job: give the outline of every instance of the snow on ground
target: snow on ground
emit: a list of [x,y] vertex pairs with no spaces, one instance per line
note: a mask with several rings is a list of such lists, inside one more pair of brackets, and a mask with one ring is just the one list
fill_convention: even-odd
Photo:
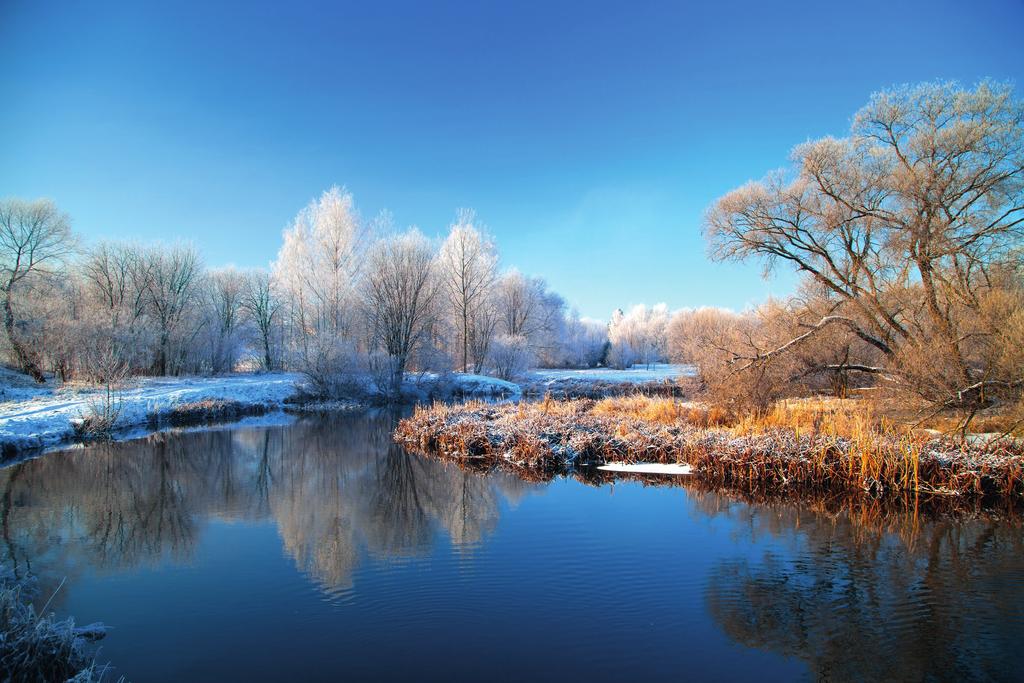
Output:
[[[130,385],[119,392],[120,410],[116,430],[147,426],[153,416],[167,416],[176,405],[211,400],[234,400],[247,406],[261,405],[271,409],[282,408],[286,398],[294,395],[305,379],[299,373],[268,373],[207,377],[139,378],[131,381]],[[85,386],[55,388],[7,384],[0,387],[0,450],[16,451],[48,447],[74,437],[74,424],[90,413],[90,406],[98,404],[102,397],[102,389]],[[518,395],[521,389],[518,385],[495,378],[480,375],[453,373],[448,375],[428,377],[427,382],[443,383],[447,391],[476,396]],[[345,402],[347,408],[353,403]]]
[[405,388],[410,396],[415,396],[418,389],[423,389],[448,398],[459,396],[486,396],[490,397],[516,395],[521,394],[521,387],[517,384],[490,376],[466,373],[450,373],[440,374],[433,372],[407,373]]
[[[247,405],[264,405],[270,408],[280,407],[286,398],[296,393],[296,386],[303,381],[301,375],[290,373],[270,373],[257,375],[237,375],[217,377],[143,378],[135,380],[120,392],[121,409],[116,428],[125,428],[146,424],[152,415],[166,415],[175,405],[210,400],[234,400]],[[0,448],[21,450],[48,446],[70,438],[74,433],[73,423],[89,414],[90,406],[101,398],[103,390],[93,387],[67,387],[61,388],[5,389],[0,397]]]
[[692,366],[677,364],[653,364],[651,365],[636,365],[628,369],[620,370],[609,368],[569,369],[538,369],[531,372],[531,377],[546,383],[550,382],[571,381],[596,381],[616,383],[639,383],[667,381],[694,374]]
[[[154,416],[163,417],[180,404],[212,400],[234,400],[246,405],[263,405],[270,409],[282,407],[286,398],[293,396],[304,381],[302,375],[295,373],[269,373],[207,377],[137,378],[120,392],[121,409],[116,429],[145,426]],[[102,390],[94,387],[76,386],[57,388],[36,386],[0,375],[0,449],[7,451],[47,447],[70,439],[74,434],[74,424],[90,413],[90,407],[102,399]],[[639,366],[626,370],[595,369],[581,370],[539,370],[532,372],[527,381],[540,384],[605,382],[618,383],[639,383],[664,381],[687,374],[688,366],[659,364],[652,366]],[[477,396],[519,396],[522,392],[521,385],[489,376],[461,373],[409,375],[412,386],[439,390],[448,395]]]
[[472,395],[487,395],[510,394],[517,395],[521,393],[520,385],[490,376],[472,374],[454,373],[452,377],[454,388],[460,393]]

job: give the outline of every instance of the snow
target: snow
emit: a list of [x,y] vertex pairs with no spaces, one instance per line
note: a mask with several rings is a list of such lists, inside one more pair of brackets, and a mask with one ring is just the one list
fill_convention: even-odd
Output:
[[406,377],[407,389],[421,388],[439,390],[445,395],[496,396],[521,394],[521,388],[518,384],[490,376],[467,373],[452,373],[440,374],[433,372],[423,372],[419,373],[408,373]]
[[611,463],[597,467],[598,469],[607,471],[631,473],[663,474],[680,475],[688,475],[692,473],[692,468],[689,464],[681,463],[672,463],[668,464],[656,463]]
[[[137,379],[120,392],[121,410],[117,423],[118,429],[146,424],[152,415],[165,415],[176,405],[207,400],[233,400],[248,405],[264,405],[271,408],[280,407],[286,398],[296,393],[296,386],[302,382],[302,375],[290,373],[261,374],[211,377],[147,378]],[[5,389],[0,396],[4,402],[0,403],[0,447],[19,450],[49,446],[68,439],[74,434],[73,423],[88,414],[90,405],[102,397],[102,390],[94,387],[69,387],[61,388]]]
[[[165,416],[177,405],[210,400],[234,400],[246,405],[263,405],[270,409],[281,408],[285,400],[294,394],[305,379],[298,373],[269,373],[206,377],[138,378],[120,392],[121,409],[116,426],[118,430],[147,425],[153,415]],[[69,439],[74,436],[74,424],[89,413],[90,405],[102,399],[102,390],[94,387],[76,386],[58,388],[33,386],[0,377],[0,450],[23,450],[48,447]],[[687,374],[690,370],[688,366],[660,364],[649,367],[639,366],[624,371],[604,368],[581,370],[536,370],[529,379],[548,384],[559,382],[593,382],[638,383],[664,381]],[[523,392],[520,385],[493,377],[465,373],[435,374],[410,375],[414,386],[441,384],[457,394],[473,396],[518,396]]]
[[[129,386],[120,391],[121,408],[116,427],[118,431],[145,427],[153,415],[166,416],[176,405],[211,400],[233,400],[246,405],[263,405],[270,409],[280,409],[287,398],[297,393],[297,388],[304,383],[304,376],[296,373],[269,373],[206,377],[140,378],[132,381]],[[0,449],[16,451],[49,447],[74,437],[74,424],[89,413],[90,405],[102,399],[102,390],[94,387],[77,386],[55,389],[50,387],[0,386]],[[421,380],[445,382],[451,389],[462,394],[478,396],[519,395],[520,387],[514,383],[482,375],[454,373],[442,376],[419,377]],[[130,431],[130,435],[138,435],[142,429]]]
[[463,393],[476,395],[521,394],[521,387],[514,383],[493,377],[482,375],[459,373],[455,373],[451,376],[456,390]]
[[651,365],[636,365],[628,369],[622,370],[607,368],[569,369],[538,369],[531,372],[533,378],[546,382],[574,381],[597,381],[617,383],[639,383],[668,381],[693,374],[692,366],[677,364],[655,364]]

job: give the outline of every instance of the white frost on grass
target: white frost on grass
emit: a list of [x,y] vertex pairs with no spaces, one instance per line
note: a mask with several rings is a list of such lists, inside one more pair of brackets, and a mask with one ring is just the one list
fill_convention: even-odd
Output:
[[609,463],[605,465],[598,466],[598,469],[608,471],[630,473],[658,474],[675,475],[687,475],[692,474],[692,468],[689,464],[681,463]]
[[[178,405],[208,400],[233,400],[246,405],[263,405],[269,408],[279,408],[303,380],[302,376],[294,373],[268,373],[262,374],[215,377],[143,378],[131,381],[119,394],[121,408],[115,428],[121,429],[146,424],[152,414],[165,415]],[[94,387],[67,387],[59,389],[40,388],[23,395],[19,389],[15,400],[9,400],[7,393],[0,405],[0,447],[21,450],[48,446],[68,439],[74,435],[74,422],[88,414],[90,404],[102,398],[102,390]]]

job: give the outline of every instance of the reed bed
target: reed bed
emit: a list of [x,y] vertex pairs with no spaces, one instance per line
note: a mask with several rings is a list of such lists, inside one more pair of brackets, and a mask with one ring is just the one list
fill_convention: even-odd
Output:
[[678,401],[640,396],[600,400],[544,400],[536,403],[494,404],[475,402],[419,408],[396,428],[395,440],[414,451],[480,467],[502,467],[535,479],[567,472],[576,467],[618,462],[689,463],[700,481],[748,490],[840,492],[866,492],[876,496],[915,494],[969,497],[1007,497],[1016,501],[1024,500],[1024,448],[1017,438],[965,441],[907,430],[856,406],[823,402],[779,406],[769,413],[736,419],[702,406]]

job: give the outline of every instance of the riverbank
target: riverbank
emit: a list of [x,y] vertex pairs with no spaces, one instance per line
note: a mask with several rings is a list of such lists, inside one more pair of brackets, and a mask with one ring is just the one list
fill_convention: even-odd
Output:
[[[0,451],[4,459],[88,438],[98,431],[108,437],[130,436],[167,427],[232,422],[247,417],[276,413],[319,414],[356,411],[368,408],[375,401],[372,395],[355,399],[326,399],[310,394],[304,375],[296,373],[265,373],[201,377],[147,377],[133,378],[107,396],[103,388],[82,384],[51,386],[23,383],[3,387],[0,393]],[[520,394],[519,386],[499,379],[469,374],[452,373],[440,377],[410,376],[406,383],[410,401],[475,397],[500,397]]]
[[691,466],[692,476],[707,482],[734,487],[780,491],[855,492],[882,496],[908,493],[960,497],[1003,497],[1017,501],[1024,500],[1024,446],[1019,438],[979,438],[962,442],[951,437],[899,429],[847,410],[825,419],[795,419],[789,424],[779,419],[742,420],[729,425],[722,415],[695,405],[673,400],[638,397],[630,399],[578,400],[494,405],[477,402],[419,408],[396,428],[395,440],[414,451],[480,467],[501,467],[531,478],[548,477],[578,468],[615,463],[685,463]]

